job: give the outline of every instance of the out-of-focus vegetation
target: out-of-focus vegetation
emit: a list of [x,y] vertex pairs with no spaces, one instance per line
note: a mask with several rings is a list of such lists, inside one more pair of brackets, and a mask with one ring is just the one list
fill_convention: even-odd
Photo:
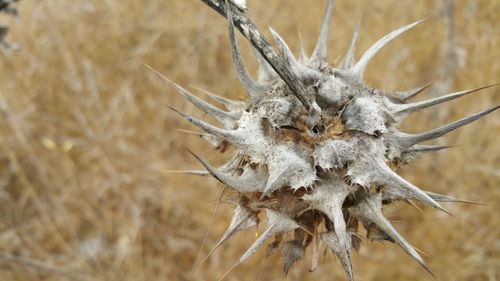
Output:
[[[188,146],[216,163],[222,158],[196,137],[177,132],[177,128],[194,129],[169,110],[166,105],[172,105],[187,113],[200,114],[193,106],[184,102],[174,90],[143,65],[148,64],[182,85],[195,85],[227,97],[244,97],[231,61],[225,20],[199,1],[193,0],[104,0],[42,1],[24,0],[19,2],[20,18],[0,17],[11,28],[7,40],[19,44],[19,51],[0,51],[0,280],[214,280],[230,267],[252,242],[259,230],[239,234],[195,270],[192,266],[212,217],[220,186],[214,179],[168,174],[168,170],[201,167],[183,148]],[[391,91],[413,88],[436,80],[428,96],[500,82],[500,2],[495,0],[423,1],[357,1],[337,0],[332,26],[329,59],[338,63],[348,47],[353,29],[364,12],[358,55],[384,34],[407,23],[429,16],[428,21],[384,49],[370,65],[365,77],[369,84]],[[485,206],[457,204],[445,206],[456,215],[451,217],[421,205],[423,212],[401,202],[385,210],[402,234],[427,256],[426,260],[440,280],[498,280],[500,276],[500,141],[500,115],[495,113],[450,135],[440,142],[461,145],[448,151],[421,157],[400,171],[412,182],[426,189],[456,197],[489,203]],[[283,35],[297,54],[300,48],[300,36],[308,52],[314,45],[326,1],[249,0],[249,13],[264,32],[269,24]],[[358,254],[354,254],[354,268],[357,280],[423,280],[432,278],[395,245],[366,242]],[[492,88],[450,103],[443,107],[425,110],[404,124],[411,133],[428,129],[499,103],[500,89]],[[229,275],[227,280],[282,280],[281,263],[277,255],[264,259],[262,251]],[[326,253],[317,272],[309,274],[307,258],[291,269],[286,280],[344,280],[343,270],[331,253]],[[221,205],[200,254],[205,257],[223,232],[231,215],[231,206]],[[250,48],[239,38],[251,71],[256,67]]]

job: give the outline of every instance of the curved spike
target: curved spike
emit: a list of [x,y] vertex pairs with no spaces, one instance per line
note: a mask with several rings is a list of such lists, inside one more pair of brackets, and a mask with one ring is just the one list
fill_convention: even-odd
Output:
[[252,155],[252,160],[256,163],[261,163],[265,162],[265,156],[270,146],[271,146],[270,139],[264,134],[260,116],[244,113],[240,120],[238,129],[234,130],[221,129],[203,121],[188,115],[182,113],[171,107],[168,107],[183,117],[196,126],[202,129],[208,133],[225,140],[230,144],[236,147],[241,153],[245,153],[247,155]]
[[217,169],[220,171],[228,174],[230,173],[234,173],[236,169],[238,169],[242,159],[240,155],[238,154],[237,154],[232,157],[224,164]]
[[485,203],[478,202],[476,201],[472,201],[468,200],[458,199],[448,196],[431,192],[427,191],[424,191],[435,200],[439,202],[443,202],[460,203],[472,204],[481,205],[488,205]]
[[236,67],[239,79],[242,84],[246,89],[251,98],[254,103],[259,101],[263,96],[267,88],[266,86],[258,83],[251,78],[244,64],[239,48],[237,41],[236,36],[234,29],[234,23],[232,18],[232,14],[230,6],[226,2],[226,11],[228,22],[228,29],[233,61]]
[[398,105],[397,110],[394,112],[400,114],[405,114],[436,105],[458,98],[465,96],[469,94],[477,92],[481,90],[500,85],[498,84],[493,84],[486,86],[462,91],[431,99],[419,102],[411,103],[410,104]]
[[416,96],[424,91],[434,84],[434,82],[428,84],[418,88],[406,91],[398,92],[397,93],[397,98],[398,98],[403,101],[406,101]]
[[186,98],[190,102],[202,110],[206,113],[214,117],[218,121],[225,126],[232,127],[237,119],[236,117],[220,109],[193,95],[182,87],[171,81],[172,84],[180,94]]
[[295,57],[289,47],[284,40],[273,28],[269,27],[269,29],[273,37],[278,45],[281,52],[285,60],[292,68],[296,68],[298,64],[298,63]]
[[242,255],[238,261],[240,263],[242,262],[254,254],[259,247],[270,237],[276,234],[291,231],[295,229],[299,228],[299,224],[294,220],[287,215],[271,209],[266,209],[267,213],[267,228],[259,237],[249,249]]
[[[232,173],[237,167],[240,157],[239,155],[235,155],[224,164],[218,168],[220,172],[227,173]],[[165,173],[176,174],[196,175],[197,176],[207,176],[211,174],[206,170],[166,170]]]
[[404,135],[399,137],[402,142],[408,147],[418,143],[438,138],[456,129],[466,125],[479,119],[483,117],[488,114],[493,112],[500,108],[500,105],[494,107],[480,112],[467,117],[448,124],[444,126],[423,133],[417,134],[412,134]]
[[434,152],[438,151],[455,147],[456,146],[440,145],[414,145],[414,146],[402,152],[405,153],[421,153]]
[[377,183],[384,184],[385,188],[398,189],[407,194],[409,198],[415,199],[447,213],[452,215],[438,203],[428,195],[420,189],[407,181],[396,173],[389,167],[384,163],[382,163],[377,166],[374,177]]
[[350,213],[356,217],[362,220],[369,221],[375,224],[381,230],[391,238],[406,252],[431,274],[433,277],[434,275],[432,272],[427,266],[421,257],[418,253],[397,231],[387,219],[383,216],[381,204],[382,199],[380,193],[378,194],[369,194],[364,198],[356,205],[349,208]]
[[343,216],[342,207],[346,197],[354,191],[355,189],[347,184],[337,176],[330,176],[316,186],[313,193],[302,195],[302,200],[307,201],[312,208],[319,210],[325,214],[334,224],[335,235],[337,236],[341,249],[345,250],[350,248],[351,241],[349,241],[347,232],[346,223]]
[[248,208],[239,205],[234,209],[234,213],[229,226],[219,241],[214,247],[211,251],[211,253],[217,249],[221,245],[237,232],[248,229],[252,227],[258,225],[259,219],[256,213]]
[[352,264],[350,252],[349,248],[346,249],[341,245],[335,232],[329,231],[321,235],[321,240],[327,244],[335,255],[337,256],[343,266],[349,281],[354,281],[354,277],[352,268]]
[[195,135],[201,138],[209,143],[213,146],[216,147],[220,145],[221,140],[219,137],[209,134],[192,131],[188,130],[180,129],[176,129],[177,131],[189,134]]
[[369,62],[383,47],[402,34],[407,31],[424,21],[428,19],[426,18],[402,27],[398,29],[393,31],[380,39],[374,44],[365,52],[361,58],[350,70],[353,73],[361,79],[366,68]]
[[242,256],[238,260],[233,266],[221,276],[218,280],[222,280],[226,275],[240,264],[253,255],[258,249],[267,239],[276,234],[291,231],[295,229],[299,228],[298,223],[287,215],[271,209],[266,209],[267,213],[267,228]]
[[204,160],[199,157],[195,154],[192,151],[188,150],[205,168],[212,176],[224,184],[241,192],[262,192],[266,184],[267,180],[262,174],[260,174],[252,169],[246,169],[240,177],[233,176],[232,174],[223,172],[213,167]]
[[342,64],[341,69],[347,70],[348,69],[352,67],[354,63],[356,49],[357,41],[359,36],[360,30],[361,22],[359,22],[356,27],[354,31],[350,46],[346,54]]
[[234,124],[237,119],[237,117],[230,114],[195,96],[188,91],[165,76],[150,66],[146,64],[148,68],[167,82],[174,87],[177,91],[179,93],[190,102],[202,110],[206,113],[212,116],[225,126],[230,126],[234,125]]
[[227,140],[231,143],[240,143],[241,139],[236,136],[237,135],[230,130],[228,130],[219,128],[191,116],[184,114],[172,107],[169,107],[169,108],[183,117],[196,126],[202,129],[208,133],[218,137],[223,138]]
[[[428,191],[424,191],[423,189],[423,193],[424,192],[436,201],[439,202],[463,203],[472,204],[483,205],[487,205],[487,204],[479,202],[460,199],[458,199],[448,196],[435,193]],[[384,189],[383,191],[382,189],[382,200],[384,201],[388,201],[405,200],[412,199],[408,194],[401,190],[397,190],[393,189],[389,190]]]
[[347,232],[346,224],[343,213],[342,208],[345,198],[355,190],[355,188],[348,185],[337,176],[332,176],[327,178],[315,187],[313,193],[303,195],[302,199],[308,202],[309,206],[322,212],[327,215],[330,221],[333,222],[333,231],[331,231],[322,235],[322,240],[326,242],[341,262],[347,275],[349,280],[353,280],[352,265],[350,255],[350,249],[352,242],[350,236]]
[[229,99],[215,94],[196,86],[191,85],[193,88],[205,94],[215,101],[219,103],[224,105],[228,110],[235,111],[240,111],[245,109],[249,106],[246,102]]
[[327,47],[329,28],[330,23],[332,17],[335,0],[328,0],[326,9],[321,27],[320,32],[315,48],[311,57],[311,60],[319,62],[326,62],[327,58]]
[[206,176],[211,174],[208,171],[204,170],[166,170],[163,172],[170,174],[182,174],[189,175],[202,176]]
[[[322,76],[318,71],[314,70],[302,65],[298,62],[290,49],[282,37],[273,29],[269,27],[271,33],[278,45],[281,53],[284,59],[288,66],[292,71],[298,78],[307,79],[311,78],[314,79],[318,79]],[[313,106],[316,104],[310,104]]]

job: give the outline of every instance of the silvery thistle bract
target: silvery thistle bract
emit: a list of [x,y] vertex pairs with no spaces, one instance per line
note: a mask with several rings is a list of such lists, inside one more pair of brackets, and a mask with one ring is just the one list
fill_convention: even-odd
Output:
[[[414,134],[406,133],[400,130],[400,123],[413,112],[435,106],[495,85],[457,92],[418,102],[411,102],[412,98],[425,90],[427,86],[404,92],[388,93],[370,87],[363,82],[363,74],[369,62],[385,45],[423,21],[418,21],[394,30],[376,42],[357,60],[354,55],[360,26],[355,31],[348,51],[340,65],[332,66],[327,64],[327,37],[334,4],[334,0],[329,0],[315,49],[310,57],[303,54],[299,59],[294,56],[285,42],[274,30],[270,30],[278,47],[276,51],[245,14],[245,1],[230,2],[218,0],[201,0],[227,19],[233,60],[241,83],[248,95],[248,101],[237,101],[210,94],[211,98],[226,108],[221,109],[195,96],[185,89],[169,80],[182,96],[218,121],[218,126],[176,111],[190,122],[205,132],[196,134],[209,142],[222,152],[226,152],[229,145],[235,153],[225,165],[215,167],[195,154],[206,170],[186,172],[198,175],[211,175],[221,182],[230,193],[229,200],[235,204],[234,214],[228,228],[215,248],[221,245],[237,232],[256,226],[261,219],[265,220],[266,228],[229,271],[250,257],[270,238],[274,239],[267,247],[266,256],[280,249],[284,263],[284,272],[288,271],[292,264],[303,257],[308,246],[312,249],[311,271],[317,267],[320,245],[326,245],[339,259],[349,280],[354,280],[351,258],[353,249],[358,250],[361,240],[357,231],[361,226],[365,228],[369,240],[388,241],[395,243],[431,274],[422,257],[383,215],[383,206],[396,201],[417,201],[446,212],[440,202],[461,202],[456,199],[419,188],[397,174],[394,169],[420,154],[442,150],[449,146],[424,144],[472,122],[498,109],[497,106],[431,130]],[[253,47],[259,64],[258,80],[252,79],[245,67],[236,40],[235,27],[249,40]]]

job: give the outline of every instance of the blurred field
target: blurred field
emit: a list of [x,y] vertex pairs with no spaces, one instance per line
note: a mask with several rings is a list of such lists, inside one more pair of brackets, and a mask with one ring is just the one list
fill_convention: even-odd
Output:
[[[197,0],[110,0],[36,1],[24,0],[19,3],[20,19],[0,17],[12,27],[7,40],[21,45],[21,50],[0,53],[0,280],[214,280],[230,267],[255,238],[255,232],[241,233],[217,251],[197,271],[191,268],[211,220],[219,185],[214,179],[167,174],[167,170],[201,167],[183,148],[188,146],[215,164],[222,159],[203,142],[194,137],[177,132],[175,128],[194,129],[169,110],[167,105],[201,116],[193,106],[183,101],[173,89],[143,65],[147,63],[183,86],[194,85],[228,97],[245,97],[231,62],[225,20]],[[331,62],[339,62],[349,44],[353,28],[364,12],[358,55],[384,34],[404,24],[429,16],[429,20],[384,49],[370,65],[366,77],[369,84],[391,91],[408,89],[436,81],[428,96],[500,82],[500,2],[495,0],[430,1],[362,1],[338,0],[334,12],[329,57]],[[428,256],[426,260],[440,280],[500,280],[500,114],[495,114],[449,135],[441,143],[462,145],[448,151],[421,157],[401,172],[410,181],[429,190],[471,200],[487,202],[488,206],[466,205],[446,205],[455,214],[453,218],[425,207],[422,212],[405,204],[392,205],[386,212],[404,236]],[[300,47],[299,31],[307,51],[312,51],[326,1],[249,0],[250,15],[266,35],[269,24],[282,34],[297,55]],[[356,280],[432,280],[430,276],[396,246],[365,241],[360,253],[353,255]],[[345,280],[341,266],[330,253],[322,258],[317,273],[308,273],[309,259],[301,261],[284,278],[278,256],[263,259],[263,251],[236,269],[226,280]],[[404,125],[409,132],[422,131],[500,103],[500,91],[498,87],[447,104],[440,109],[420,111]],[[225,229],[231,214],[229,206],[221,206],[202,252],[205,256]],[[256,66],[248,45],[240,38],[245,57],[254,74]],[[456,3],[451,13],[449,3]]]

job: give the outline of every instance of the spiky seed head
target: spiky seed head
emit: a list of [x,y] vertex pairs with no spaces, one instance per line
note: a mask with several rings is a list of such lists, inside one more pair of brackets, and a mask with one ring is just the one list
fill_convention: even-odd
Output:
[[[326,42],[334,1],[329,0],[317,44],[311,57],[296,59],[281,36],[271,29],[280,51],[276,52],[243,12],[245,1],[203,0],[206,4],[227,17],[231,51],[241,83],[247,90],[249,101],[234,101],[209,94],[212,98],[226,106],[228,112],[220,109],[193,95],[175,83],[168,81],[183,97],[219,121],[222,128],[180,113],[186,119],[206,133],[197,133],[217,147],[224,143],[235,148],[236,154],[224,165],[217,168],[195,155],[207,172],[233,191],[237,199],[233,218],[216,248],[237,232],[255,226],[259,221],[259,215],[265,215],[266,229],[230,269],[252,256],[269,238],[274,237],[274,241],[267,247],[266,256],[281,248],[285,273],[298,260],[304,256],[305,249],[312,245],[313,250],[312,271],[317,267],[320,242],[325,245],[339,258],[349,280],[354,280],[351,258],[352,249],[359,249],[358,226],[362,225],[367,230],[367,239],[394,242],[428,271],[431,272],[420,255],[383,215],[383,206],[398,200],[415,200],[446,212],[439,202],[464,202],[449,197],[422,190],[401,177],[392,169],[393,163],[405,163],[419,154],[441,150],[449,146],[421,145],[422,142],[435,139],[497,110],[497,106],[429,131],[415,134],[400,132],[400,123],[413,112],[450,101],[495,85],[463,91],[424,101],[411,103],[407,101],[429,87],[427,86],[404,92],[390,94],[363,84],[363,73],[371,59],[388,43],[419,24],[422,20],[400,28],[383,37],[365,52],[356,63],[354,56],[359,27],[355,31],[350,48],[341,66],[329,66],[326,61]],[[236,40],[235,26],[252,42],[260,66],[258,80],[253,80],[244,65]]]

